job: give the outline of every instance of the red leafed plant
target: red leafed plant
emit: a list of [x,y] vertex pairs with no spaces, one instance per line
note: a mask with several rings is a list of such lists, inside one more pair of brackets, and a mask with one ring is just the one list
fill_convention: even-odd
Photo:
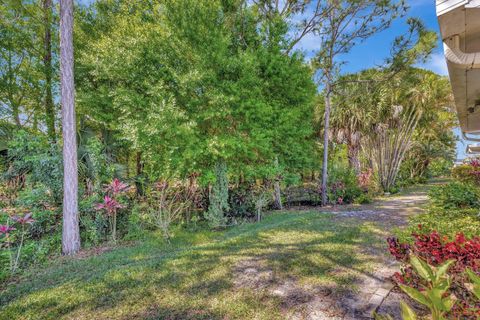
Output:
[[17,228],[6,225],[0,225],[0,234],[7,236],[8,236],[10,232],[16,230],[16,229]]
[[358,175],[358,183],[363,192],[367,192],[371,184],[372,179],[373,175],[373,171],[370,167],[368,170],[363,172]]
[[96,205],[95,208],[98,210],[105,210],[105,211],[109,216],[113,216],[116,212],[117,210],[125,207],[113,198],[109,197],[111,196],[106,195],[103,202]]
[[109,218],[111,234],[112,239],[115,243],[116,239],[116,227],[117,213],[119,209],[126,208],[116,199],[119,195],[128,190],[129,186],[118,179],[116,177],[113,181],[104,187],[107,193],[104,197],[103,202],[96,205],[95,208],[97,210],[104,210]]
[[28,213],[23,216],[15,216],[12,218],[15,222],[20,224],[23,225],[27,224],[31,224],[35,221],[32,217],[32,213]]
[[480,167],[480,159],[472,159],[469,161],[469,165],[473,167],[478,168]]
[[[35,222],[35,221],[32,217],[32,213],[26,213],[22,215],[16,215],[12,216],[7,213],[7,224],[3,225],[0,225],[0,244],[4,249],[8,251],[9,258],[10,262],[10,270],[13,274],[19,269],[20,263],[21,254],[25,238],[27,231],[26,226]],[[11,225],[16,223],[17,228]],[[3,210],[4,213],[9,211]]]
[[403,261],[402,272],[394,274],[394,279],[399,283],[415,288],[420,288],[422,285],[422,279],[414,271],[409,263],[410,254],[420,257],[433,266],[438,266],[449,260],[456,261],[448,268],[448,273],[452,280],[451,293],[455,295],[459,300],[451,312],[450,316],[454,319],[480,319],[480,303],[474,297],[471,292],[464,284],[468,282],[465,278],[465,271],[469,269],[478,274],[480,273],[480,237],[474,237],[468,240],[462,233],[458,233],[452,241],[451,240],[435,231],[428,234],[413,234],[414,242],[412,245],[406,243],[402,243],[396,238],[392,237],[387,239],[390,253],[399,261]]
[[120,180],[116,178],[112,180],[112,181],[110,184],[106,185],[106,189],[107,193],[109,193],[113,195],[115,195],[119,194],[128,190],[129,186],[126,184],[120,181]]

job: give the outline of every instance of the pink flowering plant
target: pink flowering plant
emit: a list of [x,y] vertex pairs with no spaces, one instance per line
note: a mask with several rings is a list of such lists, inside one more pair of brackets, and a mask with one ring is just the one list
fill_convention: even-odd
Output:
[[103,202],[97,204],[95,207],[96,210],[100,210],[105,212],[109,220],[110,227],[111,233],[111,237],[114,243],[116,240],[116,234],[117,216],[118,210],[125,208],[125,206],[118,201],[119,197],[129,189],[128,185],[115,178],[111,183],[105,186],[106,194],[103,199]]
[[6,214],[6,223],[0,225],[0,244],[2,249],[8,251],[10,263],[10,269],[11,273],[15,273],[18,269],[20,265],[21,254],[23,246],[28,230],[28,226],[36,221],[32,218],[32,213],[28,212],[23,214],[18,214],[12,215],[7,211],[3,209],[3,213]]

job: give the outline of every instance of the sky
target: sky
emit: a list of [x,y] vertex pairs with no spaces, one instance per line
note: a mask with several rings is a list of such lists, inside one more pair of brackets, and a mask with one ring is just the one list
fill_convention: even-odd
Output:
[[[407,27],[406,20],[410,17],[420,18],[428,29],[436,32],[440,35],[438,23],[435,8],[435,0],[405,0],[410,8],[406,16],[393,22],[390,28],[373,36],[362,43],[355,46],[348,54],[341,57],[346,63],[343,67],[343,72],[350,73],[381,65],[389,55],[389,50],[394,39],[407,31]],[[441,75],[448,75],[447,68],[443,52],[443,46],[439,37],[438,45],[433,52],[429,60],[424,63],[417,65]],[[318,48],[318,40],[313,36],[307,36],[299,43],[298,48],[303,51],[308,56],[313,55],[313,51]],[[453,130],[459,139],[457,143],[457,159],[461,159],[465,158],[465,154],[466,142],[461,139],[460,133],[460,129]],[[93,2],[93,0],[77,0],[81,3],[87,4]]]
[[[342,67],[343,72],[350,73],[381,65],[389,55],[389,51],[394,38],[406,32],[407,28],[406,20],[410,17],[420,18],[427,29],[434,31],[440,34],[435,8],[435,0],[408,0],[406,1],[410,8],[406,16],[398,19],[394,21],[390,28],[373,36],[364,42],[355,46],[348,54],[341,58],[347,63]],[[418,66],[432,71],[438,74],[447,76],[448,72],[443,51],[442,43],[439,36],[439,41],[429,60],[424,63],[418,65]],[[302,40],[298,47],[308,56],[312,55],[314,50],[318,47],[318,40],[311,36]],[[465,154],[466,142],[461,139],[460,131],[458,128],[453,131],[459,139],[457,143],[457,159],[461,159],[465,158]]]

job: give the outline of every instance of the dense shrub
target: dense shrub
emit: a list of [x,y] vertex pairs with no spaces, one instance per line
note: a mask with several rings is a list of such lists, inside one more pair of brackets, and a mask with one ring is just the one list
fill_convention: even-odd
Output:
[[476,273],[480,273],[480,237],[467,238],[463,233],[457,233],[453,240],[435,231],[428,234],[413,234],[413,244],[403,243],[396,238],[388,238],[389,251],[397,260],[403,262],[401,273],[396,273],[394,277],[398,283],[415,288],[420,288],[426,285],[420,274],[410,265],[410,259],[411,255],[417,256],[434,266],[438,266],[452,259],[454,263],[449,267],[447,272],[452,280],[452,284],[449,290],[449,294],[454,294],[458,301],[453,308],[448,314],[448,318],[459,319],[478,319],[480,316],[480,303],[465,284],[469,282],[465,275],[465,271],[468,269]]
[[454,181],[447,184],[433,187],[429,192],[429,196],[433,205],[439,207],[447,209],[458,208],[476,208],[480,207],[479,198],[479,189],[471,184],[459,182]]
[[454,167],[452,170],[452,177],[457,180],[463,182],[469,183],[473,183],[479,185],[480,183],[480,160],[474,159],[468,163],[458,166]]
[[302,205],[319,205],[321,202],[321,191],[320,187],[318,183],[303,183],[303,184],[292,186],[287,187],[284,191],[285,199],[285,203],[287,206]]
[[452,169],[453,165],[453,161],[443,158],[437,158],[439,159],[434,159],[430,164],[428,168],[428,172],[427,172],[429,177],[435,177],[448,176],[450,173]]
[[[427,212],[412,216],[410,219],[408,227],[398,233],[401,238],[405,240],[409,238],[410,234],[414,232],[419,233],[428,233],[436,231],[451,238],[457,233],[461,231],[466,235],[470,237],[480,235],[480,217],[478,209],[454,209],[430,208]],[[419,231],[418,227],[419,225],[423,226]]]
[[331,204],[339,203],[337,204],[351,203],[359,196],[362,194],[362,190],[359,185],[359,181],[357,176],[354,171],[350,168],[345,166],[333,166],[329,174],[328,179],[328,199]]
[[209,198],[209,204],[208,211],[205,212],[205,217],[211,227],[215,228],[226,225],[226,221],[225,214],[229,211],[228,198],[228,186],[227,167],[225,161],[217,161],[215,168],[215,181],[212,187]]
[[34,185],[40,184],[49,190],[49,195],[52,202],[61,203],[62,197],[62,188],[63,174],[61,153],[59,147],[55,144],[49,143],[46,137],[36,135],[32,135],[24,131],[19,131],[12,141],[9,143],[8,156],[10,164],[8,171],[4,175],[4,179],[9,180],[28,175],[28,182]]
[[355,199],[355,202],[359,204],[371,204],[373,201],[372,197],[367,193],[363,193]]
[[242,219],[252,219],[255,215],[255,203],[254,199],[252,195],[253,189],[252,185],[245,184],[237,187],[230,188],[228,198],[229,196],[229,206],[228,217],[235,220]]
[[80,231],[81,239],[83,244],[88,247],[93,246],[99,245],[102,241],[106,241],[108,233],[108,220],[106,216],[101,212],[95,209],[95,204],[101,201],[100,195],[93,195],[85,197],[79,201],[79,207]]

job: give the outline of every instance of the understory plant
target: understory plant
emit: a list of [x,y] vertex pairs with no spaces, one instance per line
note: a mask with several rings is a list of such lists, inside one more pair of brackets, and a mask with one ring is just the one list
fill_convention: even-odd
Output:
[[409,241],[412,233],[420,233],[427,234],[436,231],[441,234],[450,238],[453,239],[460,230],[465,236],[469,238],[480,235],[480,219],[479,210],[475,208],[461,209],[445,209],[436,207],[432,207],[425,212],[411,217],[407,228],[401,230],[398,234],[403,241]]
[[26,239],[28,225],[30,225],[35,221],[32,217],[32,213],[26,213],[22,215],[15,215],[11,217],[7,214],[6,223],[0,226],[1,245],[2,249],[6,250],[9,257],[9,266],[11,274],[14,274],[18,269],[20,265],[20,258],[21,260],[23,246]]
[[479,188],[469,183],[465,183],[454,181],[447,184],[433,187],[429,193],[429,197],[433,205],[437,207],[446,209],[465,208],[479,208],[480,204],[479,200],[480,192]]
[[260,222],[262,218],[262,213],[263,211],[268,205],[271,201],[272,197],[272,194],[270,193],[268,188],[264,186],[260,186],[262,187],[258,187],[254,190],[252,195],[254,199],[256,214],[256,222]]
[[165,240],[169,242],[171,237],[171,233],[170,231],[172,223],[180,221],[182,218],[192,205],[192,200],[190,197],[186,197],[181,188],[177,188],[167,181],[163,181],[155,184],[154,189],[150,192],[148,200],[148,207],[146,210],[146,214],[145,219],[147,223],[159,229],[160,229]]
[[209,199],[209,205],[208,210],[205,214],[205,217],[209,224],[213,228],[217,228],[225,225],[226,223],[225,213],[227,213],[229,209],[228,198],[228,187],[227,166],[225,161],[218,160],[215,166],[215,181],[210,192]]
[[[434,291],[438,294],[440,289],[445,290],[440,296],[454,295],[458,301],[449,310],[443,310],[442,317],[468,319],[477,319],[480,315],[480,302],[473,294],[468,285],[467,269],[476,274],[480,273],[480,237],[467,238],[461,233],[457,233],[453,240],[434,231],[428,234],[413,234],[414,242],[411,244],[403,242],[393,237],[387,239],[390,252],[397,260],[402,262],[401,272],[394,275],[394,279],[406,291],[412,292],[411,289],[422,290],[426,287],[432,288],[433,284],[428,282],[433,280],[434,271],[442,270],[442,276],[450,278],[449,287],[445,288],[445,283],[435,282],[435,286],[442,285]],[[430,265],[429,270],[425,265]],[[411,258],[414,256],[419,258]]]
[[457,166],[452,169],[452,177],[458,181],[468,183],[472,183],[476,185],[480,185],[480,160],[476,159],[473,159],[467,163]]
[[115,178],[111,183],[105,186],[106,194],[104,197],[103,202],[96,205],[96,210],[101,210],[105,212],[109,219],[111,235],[112,242],[116,242],[117,220],[117,212],[121,209],[126,207],[118,201],[120,195],[124,193],[129,188],[128,185]]
[[[432,320],[446,320],[449,316],[450,312],[458,301],[457,297],[449,291],[451,287],[451,277],[447,273],[451,265],[456,262],[453,260],[449,260],[436,267],[432,266],[416,256],[412,256],[408,259],[413,269],[418,275],[423,283],[419,288],[415,288],[402,284],[398,286],[412,299],[425,307],[429,310],[429,315],[425,317],[419,317],[416,313],[408,304],[403,301],[401,302],[402,318],[404,320],[431,319]],[[471,283],[466,284],[474,296],[474,300],[480,301],[480,277],[471,270],[467,268],[466,273]],[[392,316],[382,316],[375,314],[375,320],[392,320]],[[455,319],[464,319],[463,315],[461,314],[454,316]]]
[[[443,320],[447,314],[451,311],[456,302],[457,298],[452,294],[448,294],[448,290],[450,289],[451,281],[447,273],[448,269],[456,261],[452,260],[448,260],[437,267],[433,267],[421,259],[415,256],[411,256],[409,260],[412,267],[422,280],[419,289],[402,284],[399,285],[401,289],[413,299],[429,309],[432,319],[433,320]],[[402,307],[406,310],[404,312],[414,319],[416,318],[414,311],[406,304]]]
[[[343,166],[333,166],[329,175],[328,192],[328,199],[330,203],[335,204],[343,204],[352,203],[356,198],[362,194],[362,187],[365,188],[368,186],[364,185],[363,186],[359,185],[360,181],[354,171],[350,168]],[[362,182],[370,183],[370,178],[367,173]]]

